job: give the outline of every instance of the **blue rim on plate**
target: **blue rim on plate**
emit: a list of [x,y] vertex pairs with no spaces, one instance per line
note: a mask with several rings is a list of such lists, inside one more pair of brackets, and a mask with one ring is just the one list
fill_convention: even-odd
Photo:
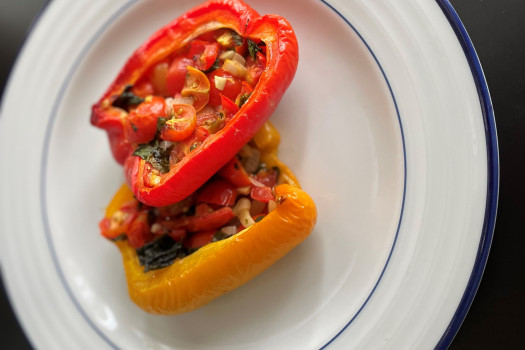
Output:
[[[472,43],[466,31],[457,14],[448,0],[435,0],[442,10],[454,31],[463,49],[471,70],[478,92],[485,126],[488,168],[487,194],[485,215],[482,232],[475,263],[465,291],[456,311],[447,329],[435,348],[446,349],[452,341],[463,321],[473,300],[481,279],[487,260],[493,236],[497,207],[499,180],[499,164],[497,138],[494,113],[486,81],[478,58]],[[45,200],[46,196],[45,185],[45,172],[47,160],[49,142],[56,113],[63,94],[83,56],[82,53],[76,59],[60,89],[54,104],[46,132],[45,144],[42,155],[41,200],[42,216],[49,246],[58,274],[73,302],[76,307],[94,331],[113,348],[119,349],[94,323],[88,316],[74,296],[67,283],[60,267],[50,235]],[[347,19],[324,0],[320,0],[344,20],[360,38],[371,54],[378,65],[385,79],[393,99],[400,124],[401,134],[403,136],[403,131],[396,101],[387,78],[379,62],[367,43]],[[110,23],[138,0],[129,0],[114,13],[95,33],[81,52],[85,54]],[[394,248],[398,233],[397,231],[392,248],[384,268],[370,295],[358,311],[343,328],[329,341],[322,348],[328,347],[351,323],[367,302],[377,286],[384,272]],[[406,156],[405,158],[405,180],[406,184]],[[401,222],[402,212],[402,208],[399,222]],[[404,150],[404,138],[402,136]],[[46,11],[41,11],[40,15]]]
[[456,11],[448,0],[436,0],[454,31],[462,47],[471,70],[478,93],[484,121],[486,136],[487,160],[487,193],[485,215],[480,241],[475,262],[465,291],[454,315],[445,332],[436,345],[436,349],[446,349],[451,343],[458,331],[472,303],[480,283],[487,261],[494,232],[497,211],[499,184],[499,163],[498,146],[494,112],[486,80],[478,57],[472,42]]

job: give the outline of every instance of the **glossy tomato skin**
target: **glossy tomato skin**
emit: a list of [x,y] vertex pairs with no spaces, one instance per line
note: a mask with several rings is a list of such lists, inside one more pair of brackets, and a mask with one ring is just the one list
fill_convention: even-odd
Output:
[[262,202],[266,203],[270,201],[271,200],[275,200],[275,198],[270,188],[266,186],[262,186],[260,187],[252,187],[250,196],[251,194],[252,199]]
[[148,215],[147,211],[143,211],[138,214],[130,225],[127,234],[127,238],[128,242],[132,247],[136,248],[140,248],[153,239],[153,235],[152,235],[150,230],[150,226],[148,222]]
[[213,230],[217,229],[225,225],[232,219],[235,217],[233,210],[229,207],[224,207],[217,210],[205,213],[201,215],[196,215],[190,218],[187,228],[188,231],[193,232]]
[[138,107],[130,112],[125,122],[125,135],[131,143],[146,143],[150,141],[154,138],[157,131],[157,121],[159,117],[163,117],[166,115],[165,110],[166,108],[165,99],[156,96],[138,105]]
[[178,57],[173,60],[170,65],[168,71],[166,78],[166,85],[167,91],[170,96],[174,96],[182,91],[185,83],[185,79],[187,71],[187,67],[193,65],[193,59],[183,56],[182,57]]
[[209,230],[211,231],[199,232],[191,236],[186,240],[185,239],[184,246],[188,249],[197,249],[202,247],[212,242],[214,236],[216,232],[216,230]]
[[241,163],[237,157],[232,158],[224,167],[219,170],[218,175],[227,180],[233,184],[238,187],[242,187],[251,186],[252,183],[248,174],[243,167]]
[[[237,96],[240,92],[242,87],[242,79],[233,75],[230,73],[225,71],[221,68],[215,70],[207,75],[210,82],[209,103],[212,106],[219,106],[222,104],[221,95],[227,96],[230,100],[235,100]],[[227,79],[223,90],[218,89],[215,84],[215,77],[221,77]]]
[[210,42],[202,40],[196,39],[191,42],[190,49],[188,55],[193,61],[193,66],[198,69],[204,71],[210,69],[215,62],[217,58],[219,51],[220,45],[216,42]]
[[250,55],[246,61],[246,67],[248,70],[247,78],[247,82],[253,87],[258,83],[260,77],[264,71],[266,64],[266,58],[261,52],[257,52],[255,61]]
[[202,203],[213,204],[221,206],[230,206],[230,207],[234,205],[237,197],[236,187],[228,181],[221,179],[216,179],[209,182],[201,189],[199,194],[197,198],[197,203]]

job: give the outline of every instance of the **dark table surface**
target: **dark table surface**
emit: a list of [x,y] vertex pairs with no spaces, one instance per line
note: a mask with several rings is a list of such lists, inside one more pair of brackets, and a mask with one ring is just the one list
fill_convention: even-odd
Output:
[[[485,273],[477,295],[469,312],[450,349],[513,349],[522,347],[525,328],[525,260],[522,250],[525,246],[525,231],[520,216],[525,213],[524,169],[525,151],[525,0],[451,0],[471,37],[485,72],[494,105],[500,150],[501,178],[499,208],[494,240]],[[0,27],[2,34],[2,47],[0,51],[0,93],[2,92],[11,67],[28,29],[47,1],[41,0],[1,0],[0,5]],[[20,328],[10,307],[2,284],[0,290],[0,328],[2,332],[1,349],[31,349],[30,345]]]

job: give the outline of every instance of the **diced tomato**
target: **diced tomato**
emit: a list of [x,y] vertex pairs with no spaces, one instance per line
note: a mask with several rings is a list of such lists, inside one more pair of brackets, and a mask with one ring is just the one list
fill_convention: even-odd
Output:
[[187,216],[182,215],[173,219],[167,220],[161,220],[157,222],[166,230],[175,230],[179,229],[184,228],[188,225],[189,221],[189,217]]
[[193,63],[193,59],[186,57],[176,57],[171,63],[168,70],[166,78],[166,87],[169,95],[173,96],[178,93],[180,93],[185,83],[187,70],[187,66],[191,66]]
[[181,242],[184,241],[187,236],[187,234],[186,230],[182,228],[177,228],[179,229],[175,229],[168,231],[170,232],[166,234],[170,237],[175,241],[177,242]]
[[215,230],[209,230],[211,231],[199,232],[191,236],[187,239],[185,240],[184,245],[186,248],[193,249],[197,249],[202,247],[212,242],[214,236],[216,232]]
[[192,232],[213,230],[222,227],[235,217],[234,213],[230,207],[224,207],[217,210],[203,214],[204,215],[198,216],[197,215],[190,217],[190,221],[187,227],[188,231]]
[[246,68],[248,69],[248,73],[246,78],[247,82],[253,86],[255,86],[259,80],[266,66],[266,58],[261,52],[257,52],[255,61],[250,55],[246,60]]
[[142,247],[153,239],[153,235],[151,234],[150,227],[148,221],[148,211],[141,211],[135,218],[130,225],[127,233],[127,237],[129,245],[136,249]]
[[275,169],[271,168],[273,169],[265,169],[261,170],[255,175],[255,179],[260,182],[266,186],[270,187],[274,187],[277,182],[279,175],[279,171]]
[[253,87],[247,82],[243,80],[241,90],[239,94],[236,98],[235,100],[235,104],[240,107],[246,102],[251,95],[253,91]]
[[145,80],[142,80],[133,85],[132,92],[137,96],[144,98],[155,93],[153,85],[149,82]]
[[155,96],[150,100],[143,102],[134,110],[130,112],[125,121],[125,136],[130,142],[137,143],[147,143],[153,139],[157,131],[157,119],[166,115],[165,110],[165,101],[162,97]]
[[196,39],[191,42],[190,49],[188,55],[194,62],[194,67],[200,70],[208,70],[213,64],[217,58],[220,45],[216,42],[209,42],[201,40]]
[[252,199],[266,203],[271,200],[275,200],[275,198],[272,192],[271,188],[270,188],[266,186],[261,186],[263,187],[252,187],[250,196],[251,194]]
[[[215,70],[207,75],[210,83],[209,102],[210,106],[220,106],[222,101],[221,100],[221,94],[227,97],[233,101],[241,91],[241,87],[242,79],[231,74],[225,71],[221,67],[220,69]],[[215,84],[215,76],[221,77],[227,79],[223,89],[221,90],[218,89]]]
[[209,205],[205,203],[201,203],[197,205],[195,209],[195,216],[203,216],[213,212],[213,208]]
[[196,111],[193,106],[184,104],[174,104],[173,107],[174,116],[163,125],[161,129],[161,138],[167,141],[176,142],[181,141],[192,135],[197,125]]
[[138,203],[135,199],[130,201],[125,203],[121,206],[119,210],[115,211],[111,217],[102,219],[99,223],[99,227],[102,235],[106,238],[111,240],[116,238],[123,234],[127,234],[131,222],[136,218],[137,212]]
[[207,128],[202,126],[198,126],[196,129],[195,134],[197,140],[201,142],[203,142],[210,134],[210,133]]
[[171,205],[158,208],[159,217],[167,220],[178,216],[188,211],[195,202],[195,195],[191,195],[186,198],[182,200]]
[[200,192],[197,198],[197,203],[203,203],[214,204],[222,206],[233,206],[237,197],[237,193],[235,189],[235,186],[228,181],[221,179],[216,179],[209,182],[201,188]]
[[224,167],[219,170],[218,175],[227,180],[237,187],[242,187],[251,186],[252,183],[248,174],[244,169],[241,163],[237,157],[232,158]]
[[238,112],[239,108],[238,105],[229,98],[221,94],[220,97],[221,95],[222,112],[224,113],[225,122],[227,122],[232,119],[234,115]]

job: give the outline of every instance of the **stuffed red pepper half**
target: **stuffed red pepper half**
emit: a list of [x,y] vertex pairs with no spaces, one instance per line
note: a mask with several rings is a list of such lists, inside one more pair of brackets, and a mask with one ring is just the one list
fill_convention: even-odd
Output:
[[270,116],[294,77],[298,61],[298,49],[296,37],[290,25],[284,18],[274,15],[261,16],[243,2],[236,0],[216,0],[207,2],[191,10],[158,31],[131,56],[107,91],[92,108],[91,123],[107,131],[113,155],[118,162],[124,165],[127,182],[138,200],[148,206],[163,206],[178,202],[192,194],[238,153]]

